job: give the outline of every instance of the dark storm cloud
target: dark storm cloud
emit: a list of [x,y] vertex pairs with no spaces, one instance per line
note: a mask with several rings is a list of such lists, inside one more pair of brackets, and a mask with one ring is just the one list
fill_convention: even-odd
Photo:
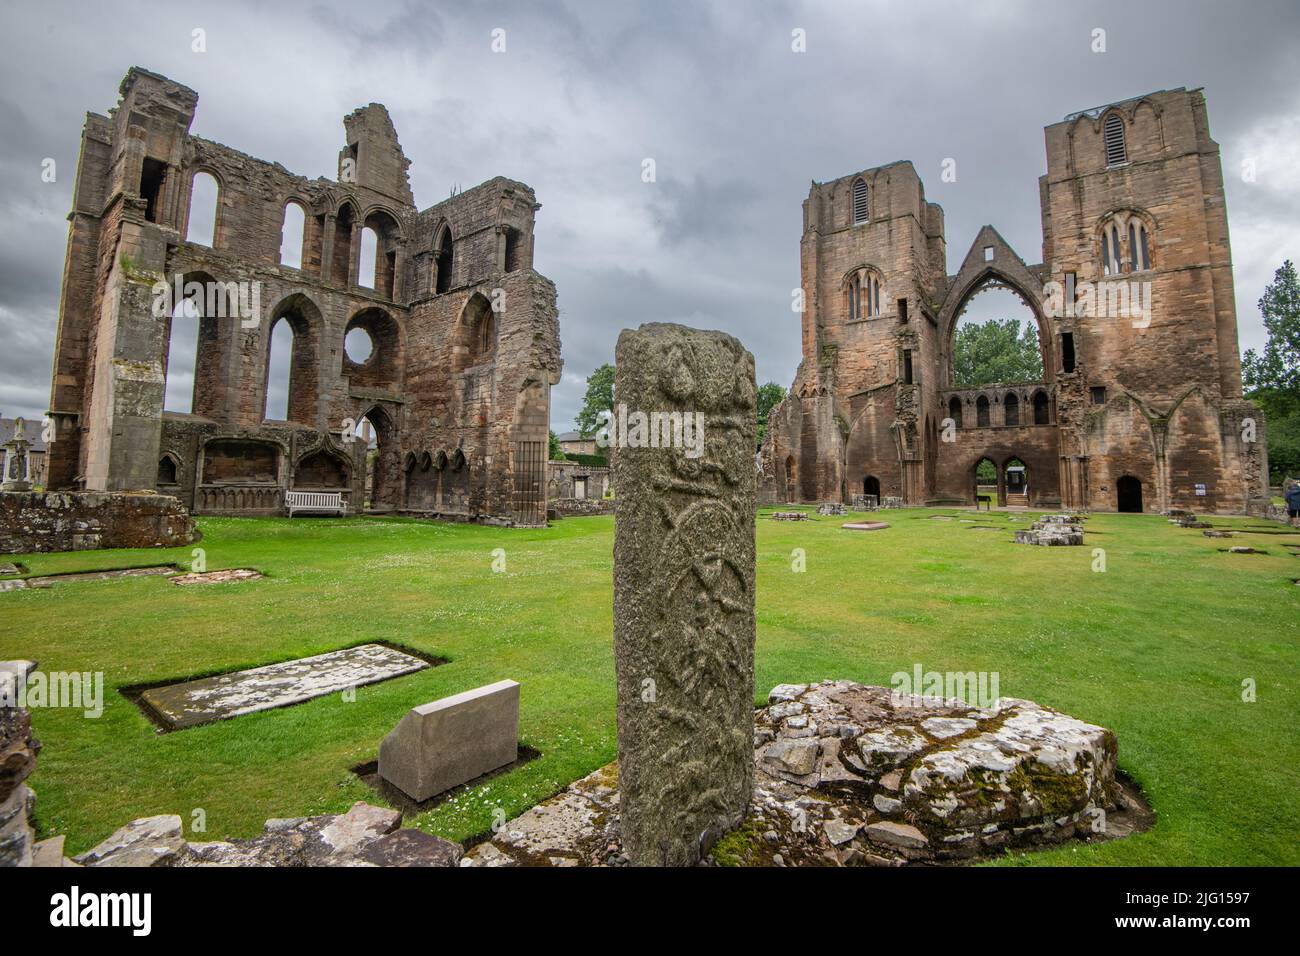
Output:
[[[801,206],[810,182],[909,158],[946,215],[949,271],[955,271],[981,225],[991,222],[1029,262],[1042,258],[1037,178],[1045,169],[1042,127],[1072,112],[1159,88],[1205,87],[1213,134],[1222,146],[1243,348],[1263,342],[1255,301],[1283,257],[1300,258],[1300,89],[1300,9],[1284,0],[1246,4],[1170,2],[1061,4],[1040,2],[779,4],[427,3],[376,1],[362,5],[329,1],[298,7],[249,3],[212,9],[171,4],[31,5],[7,13],[0,65],[0,207],[10,228],[0,236],[0,412],[39,415],[44,409],[77,142],[84,111],[106,112],[125,69],[136,63],[183,81],[201,93],[193,131],[310,176],[333,176],[344,114],[371,100],[387,104],[411,164],[412,186],[421,207],[498,173],[528,182],[538,191],[537,264],[558,286],[566,375],[553,394],[553,425],[570,429],[590,370],[611,357],[618,330],[647,321],[675,321],[733,332],[755,353],[760,379],[789,384],[799,359],[800,330],[789,296],[798,283]],[[58,182],[41,183],[40,161],[58,158]],[[1090,51],[1093,28],[1106,29],[1106,53]],[[190,50],[194,28],[207,30],[207,53]],[[941,182],[940,163],[956,160],[957,182]],[[491,32],[504,28],[507,53],[491,52]],[[807,53],[790,50],[794,29],[806,30]],[[655,182],[642,182],[644,160],[655,160]],[[1252,183],[1241,175],[1247,161],[1257,170]]]

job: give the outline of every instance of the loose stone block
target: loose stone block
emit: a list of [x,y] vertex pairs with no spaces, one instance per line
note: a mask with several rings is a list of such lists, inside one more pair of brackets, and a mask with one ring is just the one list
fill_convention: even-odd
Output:
[[619,502],[615,540],[614,601],[622,839],[631,862],[638,865],[692,865],[716,838],[741,821],[753,790],[753,753],[756,395],[753,357],[731,336],[665,324],[650,324],[621,333],[617,346],[615,400],[619,413],[701,414],[704,426],[702,450],[678,447],[634,447],[633,435],[615,443],[614,466]]
[[378,767],[379,775],[418,803],[512,762],[518,757],[519,684],[511,679],[498,682],[412,708],[380,744]]

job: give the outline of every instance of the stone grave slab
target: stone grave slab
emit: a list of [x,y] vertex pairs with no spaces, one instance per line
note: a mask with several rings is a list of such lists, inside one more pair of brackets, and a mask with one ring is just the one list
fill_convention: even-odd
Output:
[[150,689],[143,692],[140,697],[169,729],[182,729],[210,722],[289,705],[415,672],[431,665],[416,657],[376,643],[299,659]]

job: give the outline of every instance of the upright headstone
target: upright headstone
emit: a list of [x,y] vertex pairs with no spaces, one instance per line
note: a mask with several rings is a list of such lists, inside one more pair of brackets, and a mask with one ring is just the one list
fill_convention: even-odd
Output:
[[756,393],[754,359],[732,336],[666,324],[649,324],[620,333],[616,353],[615,414],[611,429],[617,509],[614,555],[614,607],[620,777],[620,828],[625,851],[636,865],[689,865],[697,862],[713,841],[743,819],[753,789],[755,512]]

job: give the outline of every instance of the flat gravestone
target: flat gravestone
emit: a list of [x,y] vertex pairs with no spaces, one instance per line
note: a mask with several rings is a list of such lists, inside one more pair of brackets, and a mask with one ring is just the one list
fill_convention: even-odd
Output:
[[365,645],[299,659],[150,689],[143,692],[141,698],[167,727],[174,730],[302,702],[318,697],[408,674],[429,667],[428,663],[411,655],[377,644]]
[[511,680],[504,680],[412,708],[383,740],[379,748],[378,773],[384,779],[419,803],[515,761],[518,754],[519,684]]
[[[756,389],[753,357],[730,335],[664,324],[650,324],[620,333],[616,353],[614,468],[619,500],[614,549],[614,605],[621,838],[633,865],[681,866],[696,863],[715,840],[742,820],[753,790]],[[647,448],[636,431],[639,414],[671,425],[673,415],[704,424],[702,443],[663,441],[663,430]]]

